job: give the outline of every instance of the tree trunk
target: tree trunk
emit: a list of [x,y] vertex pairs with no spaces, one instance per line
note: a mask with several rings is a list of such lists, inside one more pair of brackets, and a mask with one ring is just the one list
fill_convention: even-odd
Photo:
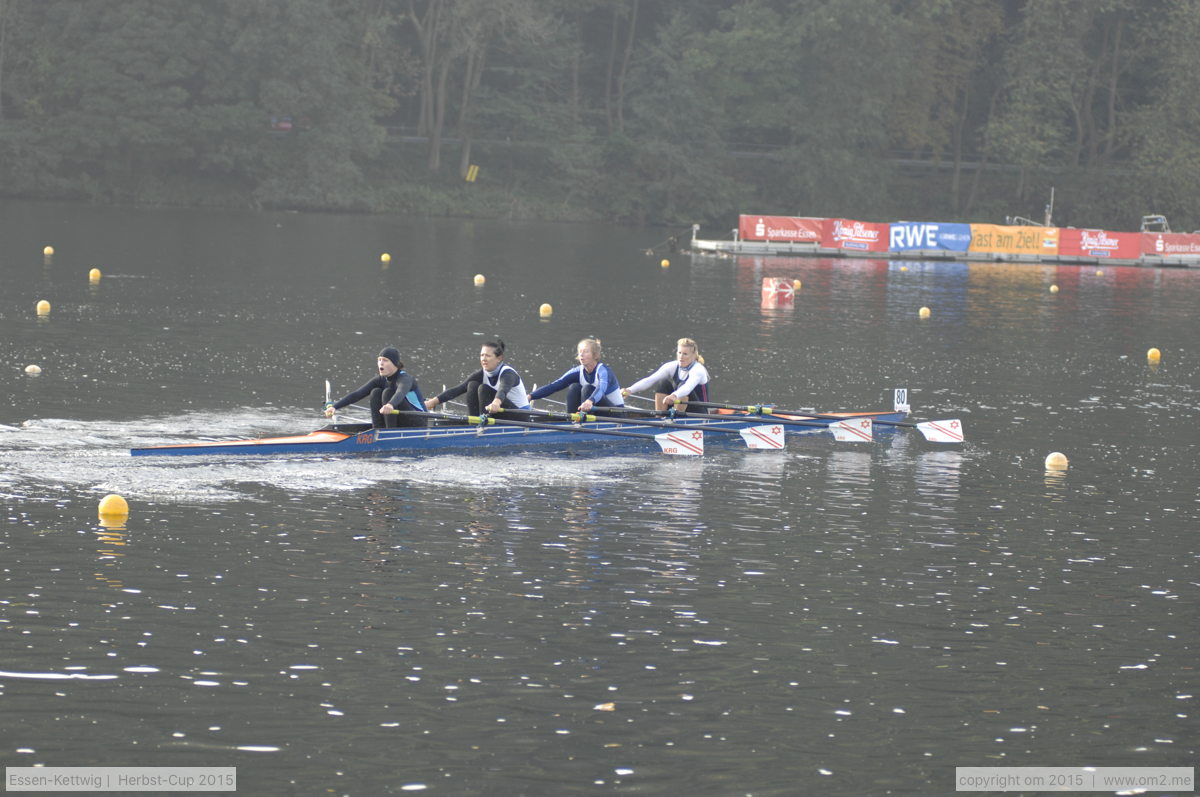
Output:
[[1071,166],[1079,167],[1084,141],[1084,123],[1080,108],[1072,96],[1069,105],[1075,129],[1075,139],[1071,159]]
[[581,114],[580,109],[581,102],[580,95],[580,76],[581,54],[580,50],[575,51],[572,61],[572,79],[570,101],[571,113],[572,121],[577,128],[580,123]]
[[962,165],[963,131],[966,124],[969,107],[969,86],[962,89],[960,93],[962,100],[962,109],[957,118],[953,133],[952,143],[953,151],[953,162],[950,192],[950,204],[956,214],[960,211],[960,198]]
[[465,180],[468,174],[471,160],[471,152],[472,146],[470,137],[464,136],[462,139],[460,161],[459,166],[460,178]]
[[612,95],[618,37],[619,15],[619,7],[614,3],[609,55],[606,74],[604,98],[607,126],[609,135],[613,134],[615,126]]
[[471,146],[468,128],[468,120],[471,104],[471,100],[480,83],[488,48],[484,45],[477,50],[469,51],[465,75],[463,79],[463,87],[457,123],[457,129],[462,145],[462,152],[460,160],[460,174],[465,180],[470,163],[470,154]]
[[990,134],[988,130],[988,125],[994,114],[1002,89],[998,88],[993,92],[984,124],[984,137],[980,161],[977,166],[963,211],[964,215],[969,215],[975,203],[982,174],[990,154]]
[[640,0],[634,0],[622,62],[617,78],[616,112],[617,118],[617,130],[623,133],[624,123],[623,113],[624,99],[624,86],[633,45]]
[[440,167],[440,155],[444,126],[448,77],[450,66],[449,59],[443,59],[439,66],[432,108],[433,118],[430,125],[429,138],[429,147],[427,164],[430,171],[437,171]]
[[0,124],[4,123],[3,92],[3,71],[6,54],[6,46],[9,18],[9,5],[8,0],[0,0]]
[[435,0],[429,3],[423,15],[418,14],[414,0],[409,0],[409,11],[408,18],[416,31],[421,57],[421,72],[418,104],[419,108],[417,130],[418,135],[429,135],[434,116],[433,107],[435,90],[434,79],[438,54],[437,43],[441,4]]
[[457,129],[459,134],[465,136],[471,101],[480,84],[487,53],[487,45],[481,45],[478,50],[471,50],[468,55],[466,70],[463,80],[463,86],[457,122]]
[[1117,124],[1116,105],[1118,93],[1118,81],[1120,70],[1120,47],[1124,21],[1119,19],[1114,36],[1112,63],[1109,85],[1108,97],[1107,120],[1103,156],[1106,161],[1111,158],[1117,139]]
[[1097,136],[1097,127],[1092,109],[1100,72],[1107,58],[1109,43],[1109,31],[1107,26],[1103,33],[1100,52],[1097,56],[1089,72],[1079,114],[1080,129],[1077,136],[1076,166],[1082,159],[1082,151],[1086,144],[1087,154],[1086,163],[1090,165],[1095,161],[1098,143]]

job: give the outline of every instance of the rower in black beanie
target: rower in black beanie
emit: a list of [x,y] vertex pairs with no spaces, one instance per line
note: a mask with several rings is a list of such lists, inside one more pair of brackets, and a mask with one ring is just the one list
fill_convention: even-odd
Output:
[[419,416],[394,414],[393,410],[426,412],[423,398],[415,378],[406,371],[396,348],[388,346],[382,349],[377,356],[378,374],[359,388],[333,403],[326,406],[325,415],[330,418],[336,411],[369,395],[372,423],[375,428],[388,428],[402,426],[425,426],[427,419]]

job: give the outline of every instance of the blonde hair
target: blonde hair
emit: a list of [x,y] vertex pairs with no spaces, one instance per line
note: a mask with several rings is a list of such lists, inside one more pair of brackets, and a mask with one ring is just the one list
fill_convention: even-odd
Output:
[[601,358],[601,341],[597,338],[589,336],[582,339],[577,343],[577,347],[586,344],[591,351],[594,357],[598,360]]
[[698,362],[705,365],[705,361],[703,357],[699,352],[698,345],[694,339],[684,337],[677,340],[677,347],[684,347],[691,348],[695,354]]

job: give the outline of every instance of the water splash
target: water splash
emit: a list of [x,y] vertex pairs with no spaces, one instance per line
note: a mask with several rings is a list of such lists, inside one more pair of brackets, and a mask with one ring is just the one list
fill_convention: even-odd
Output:
[[63,491],[101,494],[115,492],[136,500],[207,504],[232,500],[262,500],[262,485],[293,494],[341,493],[383,484],[402,483],[472,488],[491,488],[516,484],[571,484],[616,482],[633,470],[650,467],[659,460],[648,456],[564,456],[548,453],[485,452],[473,455],[449,454],[419,457],[407,454],[367,457],[254,457],[130,458],[128,448],[189,442],[199,439],[244,439],[293,433],[319,427],[320,423],[296,417],[297,413],[261,408],[244,408],[225,413],[199,412],[117,421],[81,421],[51,418],[32,420],[0,430],[0,497],[29,501],[60,501]]

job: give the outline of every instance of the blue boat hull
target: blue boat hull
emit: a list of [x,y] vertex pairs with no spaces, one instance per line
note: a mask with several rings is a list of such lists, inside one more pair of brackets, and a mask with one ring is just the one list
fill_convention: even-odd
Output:
[[[655,434],[663,429],[604,422],[577,425],[563,424],[563,429],[536,429],[501,425],[481,427],[469,426],[440,426],[425,428],[374,429],[363,425],[337,425],[302,435],[248,440],[237,440],[158,446],[130,449],[131,456],[263,455],[359,455],[380,453],[454,451],[469,449],[542,446],[615,445],[658,450],[653,440],[605,434],[609,432]],[[771,417],[715,415],[704,419],[681,419],[675,422],[700,429],[739,429],[771,423]],[[873,413],[846,413],[844,417],[866,417],[883,421],[902,421],[905,416],[900,412],[877,412]],[[820,433],[836,419],[813,421],[819,425],[808,427],[786,426],[788,432],[798,434]],[[734,435],[718,434],[708,438],[712,443],[724,438],[736,441],[741,439]],[[595,430],[601,434],[588,434],[585,430]]]

